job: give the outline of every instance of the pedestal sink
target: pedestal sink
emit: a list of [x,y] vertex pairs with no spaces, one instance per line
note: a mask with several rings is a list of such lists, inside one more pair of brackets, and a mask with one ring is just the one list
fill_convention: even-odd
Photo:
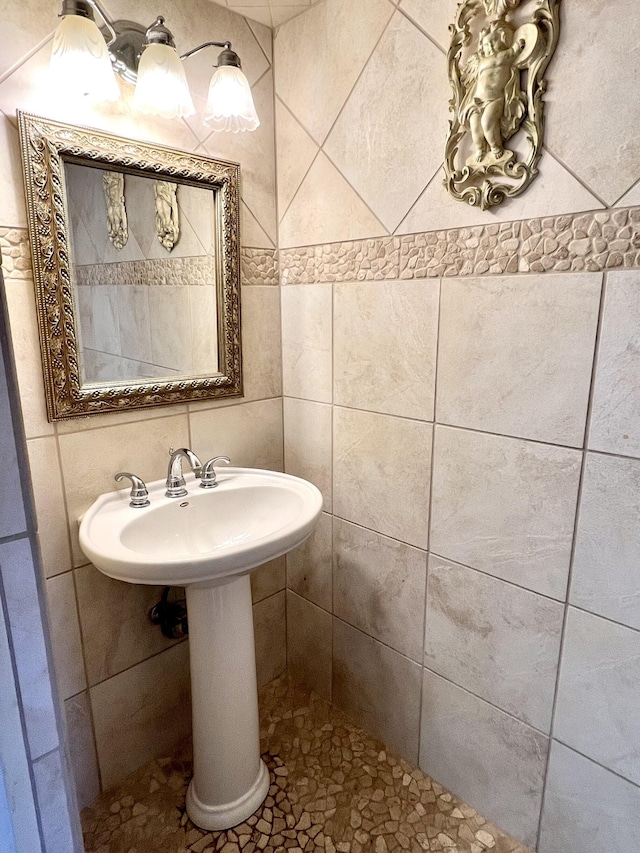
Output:
[[80,527],[80,543],[83,551],[100,571],[112,578],[133,583],[186,586],[189,632],[193,717],[194,773],[187,794],[187,811],[194,824],[209,830],[225,829],[245,821],[265,799],[269,786],[269,775],[259,753],[259,730],[250,571],[298,546],[312,533],[321,512],[322,498],[316,486],[290,475],[255,469],[229,468],[219,472],[217,488],[202,490],[194,477],[187,485],[187,497],[165,498],[165,480],[148,485],[150,506],[131,509],[128,489],[101,495],[83,516]]

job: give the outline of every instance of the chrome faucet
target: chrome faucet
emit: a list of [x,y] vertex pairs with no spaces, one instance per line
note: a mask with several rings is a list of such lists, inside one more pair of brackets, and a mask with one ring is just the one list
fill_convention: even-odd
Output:
[[187,495],[186,485],[182,469],[182,459],[186,458],[194,472],[196,477],[200,477],[202,468],[202,464],[199,459],[192,451],[187,448],[180,448],[176,450],[170,449],[170,458],[166,483],[166,490],[165,495],[172,498],[183,497]]
[[130,494],[130,501],[129,506],[133,508],[143,508],[149,506],[150,502],[148,498],[148,491],[144,482],[137,476],[128,472],[120,472],[115,475],[115,480],[119,482],[123,479],[127,478],[131,480],[132,486]]
[[226,456],[218,456],[211,459],[202,467],[200,488],[205,489],[215,488],[217,485],[217,480],[215,468],[214,466],[222,461],[226,464],[230,464],[230,458]]

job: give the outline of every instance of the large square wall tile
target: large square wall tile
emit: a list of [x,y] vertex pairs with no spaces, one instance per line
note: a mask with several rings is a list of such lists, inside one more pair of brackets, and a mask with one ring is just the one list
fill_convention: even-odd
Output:
[[420,663],[423,647],[425,596],[427,572],[426,553],[396,540],[339,519],[334,519],[334,612],[337,617],[414,660]]
[[573,751],[554,741],[552,745],[542,820],[539,853],[603,853],[606,849],[616,853],[636,853],[640,848],[640,789]]
[[332,285],[291,285],[281,289],[283,386],[285,396],[297,397],[328,403],[332,402]]
[[253,613],[257,680],[258,686],[262,686],[280,675],[286,668],[287,659],[286,654],[286,605],[285,590],[259,602],[253,606]]
[[550,727],[564,613],[562,604],[481,573],[432,556],[429,565],[425,652],[425,666],[536,728],[548,733]]
[[332,618],[329,613],[288,590],[287,595],[287,655],[288,669],[293,678],[327,700],[331,701],[332,645]]
[[284,427],[284,455],[286,472],[305,479],[317,486],[323,494],[325,511],[330,512],[332,504],[331,462],[332,444],[332,407],[328,405],[288,397],[283,399]]
[[299,596],[303,597],[329,612],[332,610],[332,563],[333,559],[332,532],[333,518],[329,515],[322,513],[315,530],[302,546],[287,554],[287,587]]
[[640,630],[640,460],[618,458],[589,453],[587,457],[580,510],[570,594],[571,604]]
[[589,437],[589,449],[640,457],[640,344],[639,339],[640,319],[640,271],[609,273],[606,288],[604,313],[593,397],[593,408]]
[[547,738],[533,729],[436,675],[425,670],[420,743],[420,768],[530,847],[535,845],[540,811],[548,745]]
[[463,279],[444,279],[442,287],[442,316],[439,348],[437,417],[439,422],[552,443],[582,447],[584,440],[602,281],[601,275],[567,275]]
[[438,426],[436,432],[432,502],[431,550],[437,554],[563,601],[566,593],[582,455],[578,451],[509,438]]
[[334,618],[333,702],[357,724],[377,737],[412,763],[417,763],[420,716],[420,700],[421,668],[415,663],[338,619]]
[[336,285],[334,297],[334,402],[339,405],[431,421],[434,415],[435,369],[438,322],[439,280],[431,279],[426,281],[365,283]]
[[148,616],[150,608],[159,602],[162,594],[162,587],[129,583],[111,579],[90,565],[75,570],[75,577],[87,672],[90,687],[166,649],[175,642],[163,636],[159,626],[151,623]]
[[338,516],[423,549],[427,547],[428,533],[429,494],[431,468],[432,426],[427,423],[355,410],[334,408],[334,496],[334,514]]
[[555,738],[638,785],[640,781],[640,704],[638,700],[638,685],[640,681],[640,633],[570,607],[560,673],[554,730]]
[[90,695],[94,721],[97,751],[103,790],[112,787],[146,762],[170,750],[191,732],[189,660],[188,643],[182,642],[169,650],[123,672],[91,688]]

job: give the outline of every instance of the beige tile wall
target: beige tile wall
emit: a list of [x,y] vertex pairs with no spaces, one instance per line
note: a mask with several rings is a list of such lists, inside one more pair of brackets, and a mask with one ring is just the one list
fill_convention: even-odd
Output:
[[[132,470],[149,481],[165,476],[168,446],[190,446],[203,457],[227,453],[235,463],[283,469],[279,290],[273,286],[273,270],[265,272],[259,258],[274,251],[276,235],[271,29],[205,0],[174,3],[167,21],[181,50],[202,42],[204,37],[232,40],[255,92],[262,125],[255,134],[222,138],[203,127],[197,117],[189,121],[151,120],[134,115],[129,108],[130,88],[123,84],[123,101],[106,110],[49,99],[40,84],[46,70],[57,10],[48,0],[31,0],[27,5],[13,0],[3,6],[2,23],[12,37],[3,39],[0,57],[0,159],[4,165],[0,179],[0,239],[7,275],[6,289],[41,542],[59,690],[65,703],[72,758],[81,806],[91,801],[97,792],[169,746],[188,731],[188,645],[167,641],[147,620],[147,609],[157,600],[161,590],[111,582],[88,564],[77,543],[77,519],[99,493],[116,487],[112,477],[119,469]],[[240,162],[243,176],[242,219],[243,267],[248,273],[242,299],[246,396],[242,399],[101,416],[54,425],[47,422],[44,403],[15,113],[17,108]],[[270,680],[285,668],[284,563],[280,561],[257,572],[253,581],[260,681]],[[215,54],[190,61],[186,68],[196,103],[202,107]],[[131,3],[114,0],[108,7],[114,17],[132,17]],[[144,2],[133,17],[150,20],[158,9]],[[52,765],[35,781],[42,786],[58,772]],[[36,731],[41,739],[48,734],[41,725]]]
[[375,0],[366,7],[343,0],[328,0],[280,27],[274,36],[284,371],[285,466],[322,488],[326,512],[309,543],[287,558],[289,667],[297,677],[336,702],[356,720],[541,853],[595,853],[612,844],[619,853],[635,853],[640,839],[638,630],[640,626],[640,338],[639,211],[615,210],[638,204],[640,102],[623,95],[637,87],[632,54],[640,25],[633,0],[591,2],[588,16],[577,3],[563,7],[563,27],[556,57],[549,68],[547,135],[539,176],[526,194],[488,213],[453,201],[442,186],[441,161],[447,127],[446,49],[457,0]]

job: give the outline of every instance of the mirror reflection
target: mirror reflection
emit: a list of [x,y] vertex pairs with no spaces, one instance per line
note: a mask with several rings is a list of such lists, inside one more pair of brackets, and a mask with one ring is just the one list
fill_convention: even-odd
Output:
[[219,263],[216,254],[216,190],[179,181],[174,182],[143,175],[68,161],[64,164],[81,379],[82,383],[106,383],[185,376],[213,375],[219,371],[218,336]]

